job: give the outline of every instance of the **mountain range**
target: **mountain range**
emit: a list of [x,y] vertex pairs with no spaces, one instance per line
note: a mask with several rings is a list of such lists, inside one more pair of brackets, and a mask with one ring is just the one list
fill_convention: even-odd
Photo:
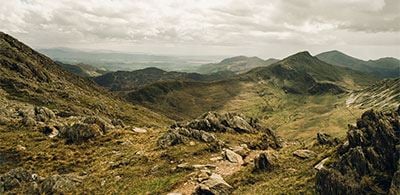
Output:
[[173,71],[150,67],[138,70],[125,70],[101,72],[97,67],[79,63],[56,62],[7,34],[0,32],[0,194],[211,194],[400,194],[399,144],[400,104],[399,77],[388,70],[395,70],[396,65],[382,64],[385,60],[379,60],[381,65],[367,65],[376,68],[356,70],[350,63],[336,65],[321,59],[321,55],[313,56],[307,51],[297,53],[280,60],[265,61],[259,58],[242,56],[227,59],[215,64],[203,63],[207,74]]

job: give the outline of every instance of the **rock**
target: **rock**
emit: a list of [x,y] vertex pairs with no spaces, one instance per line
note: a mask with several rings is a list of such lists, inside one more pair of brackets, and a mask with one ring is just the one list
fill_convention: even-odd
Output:
[[270,154],[263,152],[264,153],[260,153],[254,160],[254,171],[269,171],[273,169],[276,165],[276,158],[274,157]]
[[241,156],[238,154],[229,149],[225,149],[224,154],[225,158],[229,161],[233,163],[243,164],[243,160],[242,156]]
[[45,107],[36,107],[35,106],[34,111],[36,118],[36,120],[42,122],[46,122],[52,119],[56,118],[56,116],[53,111]]
[[98,125],[94,124],[78,123],[76,123],[71,126],[64,127],[60,133],[60,137],[64,138],[67,142],[68,143],[81,143],[102,135],[103,135],[103,131],[102,130]]
[[334,138],[329,135],[325,133],[317,133],[317,140],[320,145],[327,145],[334,146],[340,144],[340,140],[338,138]]
[[135,127],[134,129],[133,127],[133,131],[136,133],[147,133],[147,130],[142,128]]
[[79,178],[74,176],[66,175],[54,175],[47,178],[41,183],[40,188],[40,193],[43,194],[68,194],[72,193],[75,189],[77,185],[79,185],[83,181]]
[[249,148],[255,150],[266,150],[270,148],[274,149],[278,149],[282,148],[282,141],[275,133],[272,129],[266,128],[267,129],[263,129],[264,134],[262,136],[260,140],[256,142],[250,144]]
[[398,110],[386,113],[378,112],[371,110],[365,112],[357,122],[355,126],[349,125],[349,129],[347,135],[347,141],[337,149],[337,155],[331,157],[330,163],[318,171],[316,177],[316,192],[320,194],[399,194],[400,154],[400,106]]
[[25,183],[33,181],[32,176],[32,174],[28,171],[22,168],[15,168],[4,174],[0,175],[0,191],[2,190],[6,192],[11,190],[24,184]]
[[223,176],[213,173],[208,179],[204,181],[196,187],[195,192],[194,194],[201,195],[213,194],[216,195],[224,195],[231,194],[233,188],[227,183],[225,181],[222,177]]
[[302,159],[307,159],[315,157],[317,154],[314,152],[310,150],[302,149],[304,150],[297,150],[294,152],[293,153],[294,156],[299,158]]
[[233,152],[237,153],[238,154],[244,158],[245,157],[250,153],[250,151],[246,144],[242,145],[244,146],[235,146],[232,148],[231,148]]
[[106,122],[102,119],[98,117],[92,116],[93,117],[88,117],[84,119],[83,123],[90,124],[94,124],[98,126],[103,133],[106,133],[109,128]]
[[324,164],[327,163],[325,162],[329,160],[329,157],[326,158],[322,160],[317,164],[314,166],[314,169],[318,170],[318,171],[324,168]]
[[219,161],[223,160],[223,157],[219,156],[218,157],[214,157],[210,158],[210,161]]
[[215,112],[207,112],[198,118],[189,122],[185,124],[176,124],[176,126],[206,131],[211,132],[224,132],[231,131],[241,133],[254,133],[259,126],[255,123],[256,119],[248,118],[240,114],[234,113],[227,113],[222,115]]
[[47,136],[51,138],[53,138],[59,135],[59,132],[57,128],[53,126],[49,126],[47,125],[42,128],[42,133],[43,133]]
[[192,129],[181,128],[177,127],[179,128],[169,130],[163,135],[158,139],[157,145],[162,148],[165,148],[169,146],[173,146],[179,144],[184,143],[190,139],[193,139],[207,143],[216,142],[218,141],[214,135],[210,133],[203,131]]

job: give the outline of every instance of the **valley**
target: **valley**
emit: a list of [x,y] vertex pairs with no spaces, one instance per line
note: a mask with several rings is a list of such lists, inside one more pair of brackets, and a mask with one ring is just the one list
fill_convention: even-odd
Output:
[[[367,71],[359,71],[359,64],[353,66],[333,63],[320,55],[313,56],[306,51],[296,53],[280,60],[240,56],[201,65],[198,72],[169,70],[152,67],[136,70],[106,71],[86,64],[72,65],[56,62],[7,34],[0,31],[0,193],[11,194],[201,194],[306,194],[399,193],[399,163],[400,125],[400,69],[396,74],[396,65],[390,64],[381,69],[375,65]],[[379,162],[388,162],[380,167]]]

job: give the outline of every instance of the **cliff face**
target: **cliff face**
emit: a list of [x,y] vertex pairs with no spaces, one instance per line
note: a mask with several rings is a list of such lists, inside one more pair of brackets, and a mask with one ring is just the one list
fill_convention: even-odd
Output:
[[400,194],[400,189],[399,185],[400,181],[400,107],[395,111],[388,113],[377,112],[372,110],[366,111],[357,122],[357,126],[349,126],[349,130],[347,134],[347,140],[343,145],[338,148],[335,159],[318,172],[316,178],[316,191],[320,194]]

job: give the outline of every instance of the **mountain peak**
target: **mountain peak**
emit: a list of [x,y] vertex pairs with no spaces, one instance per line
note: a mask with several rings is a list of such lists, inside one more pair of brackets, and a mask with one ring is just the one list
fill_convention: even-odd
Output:
[[284,61],[291,60],[296,60],[296,61],[304,59],[313,59],[314,57],[307,51],[301,51],[303,52],[299,52],[284,59]]

